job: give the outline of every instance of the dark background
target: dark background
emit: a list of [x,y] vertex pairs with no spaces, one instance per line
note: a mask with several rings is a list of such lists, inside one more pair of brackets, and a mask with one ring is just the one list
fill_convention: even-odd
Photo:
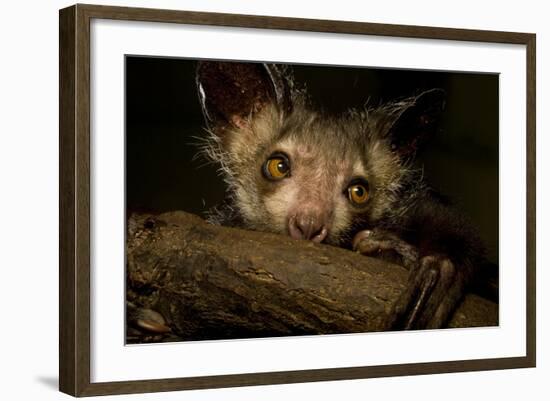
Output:
[[[499,213],[498,190],[498,75],[466,73],[294,65],[295,80],[306,85],[313,101],[326,112],[337,113],[352,107],[360,107],[367,101],[373,105],[417,94],[425,89],[442,88],[447,92],[447,106],[441,123],[442,133],[432,140],[418,160],[419,165],[423,165],[425,177],[436,188],[449,197],[477,226],[488,248],[490,261],[498,263],[498,221]],[[216,172],[216,166],[205,164],[205,159],[196,158],[198,138],[204,134],[204,122],[196,92],[194,76],[195,61],[185,59],[126,56],[126,191],[127,213],[140,212],[160,213],[171,210],[183,210],[200,214],[223,199],[224,185]]]

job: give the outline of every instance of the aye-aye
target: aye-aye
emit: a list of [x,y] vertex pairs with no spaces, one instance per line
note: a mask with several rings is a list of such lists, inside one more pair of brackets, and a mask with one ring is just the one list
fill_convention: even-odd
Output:
[[321,242],[354,249],[366,255],[391,255],[410,270],[410,280],[388,323],[388,328],[438,328],[444,326],[460,300],[477,267],[482,263],[484,251],[480,238],[471,224],[425,183],[420,169],[414,167],[413,159],[420,146],[438,130],[438,120],[446,101],[443,90],[433,89],[409,98],[375,108],[353,109],[338,116],[325,115],[309,106],[307,92],[295,85],[290,68],[272,64],[201,61],[197,67],[197,87],[209,134],[203,148],[209,158],[218,163],[228,189],[226,201],[211,213],[210,222],[288,235],[293,238]]

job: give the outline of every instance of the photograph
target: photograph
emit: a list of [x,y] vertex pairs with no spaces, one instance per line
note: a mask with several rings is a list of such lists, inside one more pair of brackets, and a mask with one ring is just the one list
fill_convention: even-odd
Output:
[[87,396],[298,383],[536,367],[536,202],[535,129],[536,35],[530,32],[367,22],[77,4],[59,11],[59,390],[70,395]]
[[550,292],[546,291],[550,250],[543,241],[550,236],[549,185],[550,107],[550,24],[544,2],[400,0],[372,3],[347,0],[325,2],[222,0],[101,0],[95,4],[34,0],[3,3],[0,141],[2,181],[2,319],[0,400],[59,401],[83,397],[100,400],[165,401],[400,400],[405,401],[538,400],[549,399],[550,349],[544,343],[550,332]]
[[126,217],[126,344],[358,333],[499,326],[499,73],[377,68],[362,66],[309,64],[126,55],[124,62],[125,197]]

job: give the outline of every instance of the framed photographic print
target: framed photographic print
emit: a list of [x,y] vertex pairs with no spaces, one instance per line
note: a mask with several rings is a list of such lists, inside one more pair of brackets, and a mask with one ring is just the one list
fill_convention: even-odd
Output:
[[60,10],[60,391],[76,396],[162,391],[528,367],[535,367],[535,34],[82,5]]

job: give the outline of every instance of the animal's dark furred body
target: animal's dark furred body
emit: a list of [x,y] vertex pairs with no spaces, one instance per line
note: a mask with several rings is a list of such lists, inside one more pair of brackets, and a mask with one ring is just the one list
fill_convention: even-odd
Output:
[[412,161],[419,146],[437,130],[437,121],[444,105],[444,94],[438,89],[380,107],[352,110],[340,116],[327,116],[312,109],[308,104],[306,92],[295,88],[290,71],[281,66],[245,63],[200,62],[197,71],[198,90],[210,132],[203,149],[210,159],[219,164],[228,187],[227,201],[211,213],[210,220],[215,223],[286,234],[298,239],[307,239],[355,249],[367,255],[385,254],[394,257],[411,270],[410,285],[395,309],[393,327],[418,328],[443,326],[462,295],[475,270],[483,259],[483,248],[475,229],[424,182],[421,171],[413,167]]

